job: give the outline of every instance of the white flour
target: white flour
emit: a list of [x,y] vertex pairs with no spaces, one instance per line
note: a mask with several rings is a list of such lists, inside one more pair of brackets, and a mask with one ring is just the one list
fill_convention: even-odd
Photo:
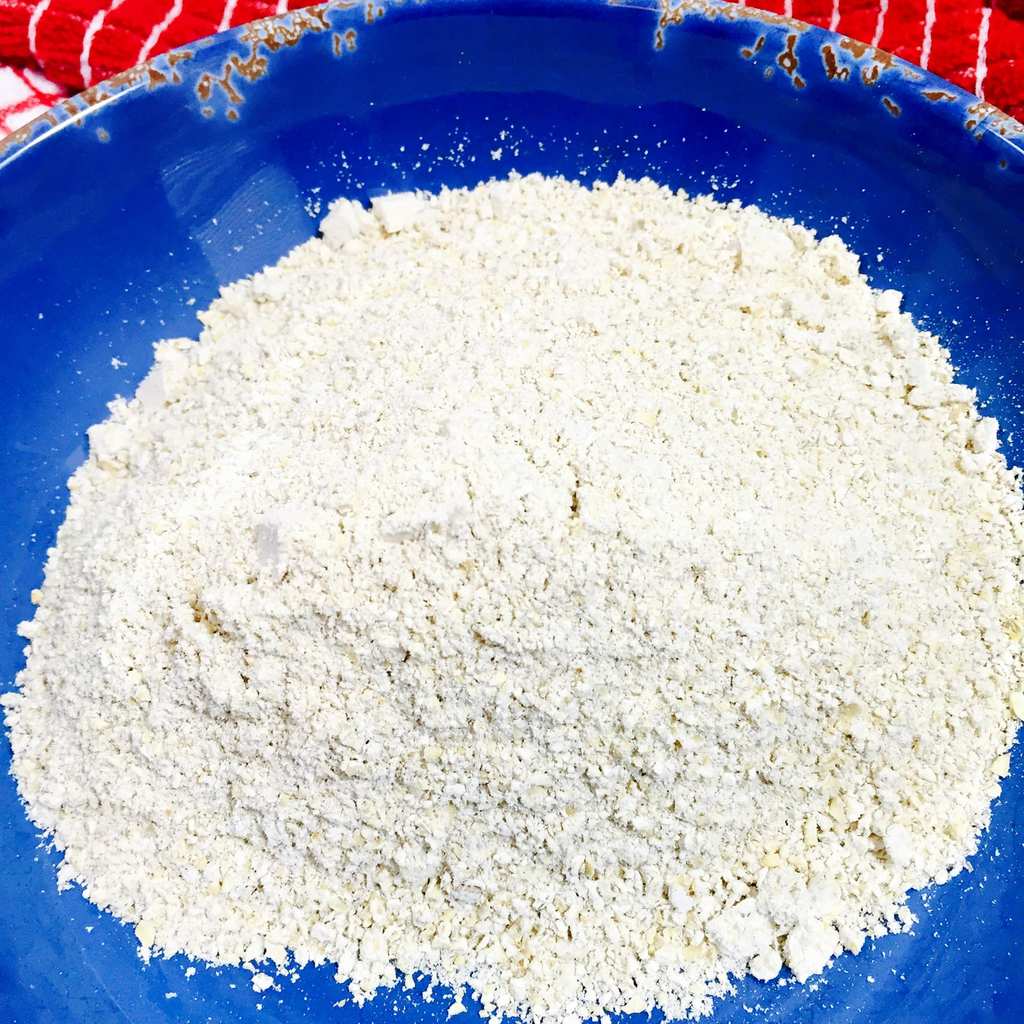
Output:
[[254,279],[231,285],[205,315],[201,341],[165,341],[140,391],[90,432],[91,457],[71,479],[72,501],[47,567],[18,694],[5,698],[17,779],[33,819],[65,853],[59,878],[135,925],[142,946],[219,961],[333,961],[359,1001],[415,970],[480,993],[489,1011],[566,1024],[609,1010],[703,1013],[730,973],[772,978],[785,962],[801,981],[870,935],[909,926],[905,893],[962,869],[1007,770],[1020,692],[1022,499],[970,390],[955,384],[945,351],[898,310],[899,294],[871,292],[845,246],[749,208],[674,195],[647,182],[585,188],[532,176],[434,197],[394,196],[369,213],[336,203],[324,233]]

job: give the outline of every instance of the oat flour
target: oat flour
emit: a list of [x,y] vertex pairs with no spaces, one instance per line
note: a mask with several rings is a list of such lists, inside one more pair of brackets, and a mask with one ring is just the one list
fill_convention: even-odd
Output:
[[541,1024],[661,1006],[670,1017],[706,1011],[731,974],[773,978],[785,963],[801,981],[868,936],[909,927],[905,893],[962,869],[1007,769],[1021,687],[1021,494],[969,389],[957,384],[940,343],[899,312],[899,294],[871,291],[844,244],[742,206],[686,197],[641,181],[592,188],[534,176],[428,197],[409,194],[331,208],[323,233],[259,275],[228,287],[204,315],[200,341],[164,341],[140,390],[89,432],[90,457],[70,480],[71,502],[40,591],[19,692],[5,698],[17,780],[32,818],[65,855],[59,877],[134,925],[142,947],[215,961],[334,962],[358,1000],[414,971],[477,991],[491,1014],[518,1012]]

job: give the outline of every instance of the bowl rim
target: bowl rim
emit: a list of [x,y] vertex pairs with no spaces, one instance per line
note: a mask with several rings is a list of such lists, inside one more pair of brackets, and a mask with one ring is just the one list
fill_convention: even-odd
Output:
[[[794,60],[797,41],[808,40],[823,60],[813,75],[815,88],[855,80],[872,89],[884,73],[886,85],[879,102],[896,118],[906,100],[927,99],[938,124],[1002,143],[1002,168],[1011,160],[1024,171],[1024,124],[988,102],[929,71],[884,50],[794,18],[727,0],[513,0],[375,0],[375,6],[392,15],[420,18],[462,10],[495,15],[535,15],[546,10],[553,18],[576,12],[612,17],[618,8],[652,13],[652,49],[661,50],[673,32],[687,31],[686,22],[720,23],[736,36],[738,59],[749,59],[763,48],[800,90],[806,86]],[[130,96],[135,99],[163,86],[180,87],[217,68],[217,56],[230,57],[233,46],[250,44],[253,53],[260,42],[278,40],[291,47],[306,34],[337,28],[332,17],[371,19],[357,0],[332,0],[256,20],[201,38],[117,74],[64,99],[0,140],[0,170],[55,134]],[[770,36],[784,48],[773,54],[766,43]],[[269,62],[281,42],[260,54]]]

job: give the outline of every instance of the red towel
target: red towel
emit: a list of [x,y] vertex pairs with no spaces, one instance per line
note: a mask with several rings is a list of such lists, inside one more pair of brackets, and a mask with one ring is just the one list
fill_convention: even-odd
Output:
[[[0,0],[0,66],[0,89],[0,132],[12,129],[54,101],[49,82],[74,91],[179,45],[228,27],[304,5],[303,0]],[[824,26],[887,50],[925,67],[1024,120],[1024,0],[760,0],[760,6]]]

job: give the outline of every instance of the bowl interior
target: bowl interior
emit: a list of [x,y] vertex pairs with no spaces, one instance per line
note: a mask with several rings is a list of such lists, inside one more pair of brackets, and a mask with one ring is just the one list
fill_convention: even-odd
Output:
[[[0,683],[8,690],[24,659],[14,625],[30,615],[29,590],[37,585],[66,500],[65,479],[85,455],[85,429],[116,394],[130,392],[148,368],[155,339],[199,332],[195,316],[226,282],[253,272],[312,235],[330,199],[412,188],[468,185],[513,171],[559,173],[585,180],[648,175],[663,183],[751,203],[847,240],[873,284],[904,290],[908,309],[950,346],[962,380],[978,388],[986,412],[999,417],[1009,460],[1024,456],[1024,143],[1013,124],[941,82],[831,35],[747,11],[709,6],[663,28],[653,4],[442,2],[425,5],[321,11],[219,36],[154,64],[155,73],[76,102],[56,129],[36,131],[0,157],[0,380],[4,383],[0,428],[0,563],[3,567]],[[8,777],[0,785],[3,914],[0,927],[0,1018],[13,1021],[169,1021],[446,1020],[448,997],[422,1000],[422,981],[413,992],[385,993],[365,1008],[332,1006],[345,996],[328,967],[303,969],[296,981],[257,997],[242,969],[205,970],[187,979],[184,960],[140,964],[132,931],[91,906],[77,890],[55,892],[55,853],[40,848]],[[1024,952],[1021,781],[1016,762],[972,871],[912,902],[920,920],[914,936],[886,937],[807,986],[744,983],[717,1007],[714,1021],[1011,1021],[1024,996],[1018,957]]]

